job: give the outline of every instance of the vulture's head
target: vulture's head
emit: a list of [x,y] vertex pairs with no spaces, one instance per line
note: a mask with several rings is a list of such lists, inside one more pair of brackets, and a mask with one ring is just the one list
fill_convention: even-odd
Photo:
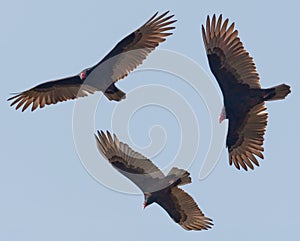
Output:
[[86,79],[87,75],[87,70],[86,69],[82,71],[79,75],[80,79],[82,80]]
[[219,123],[223,123],[221,122],[227,118],[226,114],[225,107],[223,106],[219,119]]
[[92,68],[88,68],[86,69],[81,72],[80,72],[79,76],[81,80],[85,80],[91,72],[92,70]]
[[145,208],[149,205],[153,203],[155,201],[153,195],[150,193],[144,193],[144,202],[143,207]]

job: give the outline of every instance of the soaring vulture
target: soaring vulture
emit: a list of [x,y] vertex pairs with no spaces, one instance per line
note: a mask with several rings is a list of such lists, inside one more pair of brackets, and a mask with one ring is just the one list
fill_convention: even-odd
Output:
[[7,99],[12,101],[11,106],[16,104],[16,110],[23,105],[22,111],[28,108],[31,103],[32,105],[31,111],[34,111],[38,106],[42,108],[46,105],[54,104],[76,98],[86,96],[97,91],[102,91],[109,100],[119,101],[125,98],[125,93],[116,87],[115,83],[119,80],[125,77],[139,65],[140,65],[150,52],[154,50],[161,42],[165,41],[166,37],[173,33],[166,32],[175,28],[171,24],[177,21],[170,19],[175,15],[168,15],[169,11],[159,16],[155,13],[145,24],[119,42],[100,62],[93,66],[82,71],[77,75],[43,83]]
[[151,161],[139,153],[134,151],[126,144],[119,141],[115,134],[112,136],[107,130],[107,134],[98,131],[98,136],[95,135],[98,149],[102,154],[113,166],[117,170],[137,185],[144,194],[144,208],[149,205],[155,202],[165,209],[171,218],[177,223],[187,230],[198,230],[209,229],[213,225],[211,219],[204,216],[204,215],[191,196],[177,186],[191,183],[191,179],[188,172],[184,170],[173,167],[166,177],[158,167],[154,165]]
[[284,99],[290,92],[290,86],[283,84],[267,89],[262,89],[259,80],[259,76],[252,58],[244,48],[238,36],[238,31],[234,29],[234,22],[228,28],[228,18],[223,23],[221,14],[217,20],[214,14],[211,21],[208,15],[206,23],[206,29],[202,24],[202,34],[210,68],[216,79],[221,89],[223,96],[224,107],[220,117],[220,122],[225,119],[229,119],[229,124],[226,143],[228,149],[230,165],[234,164],[240,170],[240,166],[246,170],[249,168],[254,169],[254,165],[260,166],[256,158],[259,157],[263,159],[263,146],[264,136],[266,129],[268,116],[264,101],[277,100]]

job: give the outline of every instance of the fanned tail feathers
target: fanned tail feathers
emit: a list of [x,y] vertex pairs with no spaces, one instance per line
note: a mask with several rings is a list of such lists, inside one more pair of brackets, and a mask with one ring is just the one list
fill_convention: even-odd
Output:
[[271,94],[265,99],[269,100],[278,100],[283,99],[291,92],[290,88],[291,87],[285,84],[281,84],[281,85],[276,86],[270,89],[271,90]]
[[106,90],[104,93],[106,97],[110,100],[118,101],[122,101],[121,100],[126,98],[126,94],[115,86],[114,84],[111,84]]
[[168,174],[168,176],[173,176],[176,182],[178,180],[179,183],[176,185],[183,185],[191,183],[191,177],[189,176],[190,174],[188,171],[174,167],[173,167]]

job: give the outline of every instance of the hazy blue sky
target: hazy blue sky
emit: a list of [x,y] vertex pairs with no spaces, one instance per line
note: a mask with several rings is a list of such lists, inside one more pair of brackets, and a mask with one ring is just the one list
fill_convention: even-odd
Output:
[[[125,240],[148,241],[155,239],[190,240],[244,240],[300,240],[299,176],[300,164],[298,154],[300,146],[299,83],[299,2],[290,0],[274,3],[255,0],[246,2],[236,1],[198,1],[177,3],[173,1],[128,1],[124,2],[110,1],[32,1],[1,1],[0,30],[2,88],[0,90],[1,130],[0,209],[0,240],[63,241]],[[140,85],[163,84],[179,92],[193,108],[199,124],[200,146],[190,171],[194,183],[182,187],[192,195],[206,215],[214,220],[213,230],[198,232],[187,232],[173,222],[161,208],[154,204],[142,210],[143,196],[120,193],[103,186],[88,174],[77,154],[73,138],[72,121],[74,100],[32,112],[15,111],[6,100],[10,93],[21,91],[44,81],[75,74],[99,61],[120,40],[141,25],[157,11],[163,12],[170,9],[178,21],[174,33],[159,48],[172,50],[187,56],[197,62],[210,74],[199,27],[204,23],[208,14],[221,13],[235,23],[245,47],[254,59],[264,88],[284,82],[292,86],[292,92],[285,101],[268,103],[269,121],[265,138],[265,160],[260,161],[261,166],[250,172],[239,171],[228,164],[227,152],[224,148],[220,161],[212,173],[203,181],[197,179],[210,139],[210,120],[205,104],[180,78],[157,71],[145,71],[133,73],[117,85],[127,93]],[[129,124],[132,139],[135,145],[142,147],[149,145],[148,132],[153,125],[161,125],[167,136],[164,149],[152,159],[160,167],[166,166],[180,147],[180,125],[170,110],[151,106],[135,113]],[[110,114],[118,104],[102,99],[96,113],[95,129],[111,129]],[[105,160],[99,155],[97,161],[105,164]]]

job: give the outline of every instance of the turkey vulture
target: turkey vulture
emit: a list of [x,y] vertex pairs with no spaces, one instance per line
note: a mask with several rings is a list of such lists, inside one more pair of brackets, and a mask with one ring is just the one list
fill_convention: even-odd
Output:
[[214,14],[211,22],[208,15],[205,29],[202,24],[202,34],[210,68],[216,79],[222,92],[224,105],[220,118],[220,122],[225,119],[229,119],[229,123],[226,144],[229,154],[229,159],[230,165],[234,164],[238,170],[241,167],[246,170],[249,168],[254,169],[254,164],[259,166],[259,162],[257,161],[256,157],[264,158],[262,153],[264,149],[262,146],[266,129],[268,116],[264,101],[284,99],[290,92],[290,86],[283,84],[267,89],[262,89],[259,80],[259,76],[252,58],[244,48],[238,36],[238,31],[234,29],[234,22],[228,28],[228,18],[223,23],[221,14],[217,20]]
[[114,84],[119,80],[125,77],[139,65],[140,65],[150,52],[152,51],[172,33],[166,31],[176,28],[170,25],[178,20],[170,20],[175,15],[168,15],[168,11],[157,17],[158,12],[153,15],[145,24],[119,42],[100,62],[93,66],[82,71],[77,75],[61,79],[40,84],[28,90],[18,94],[8,99],[8,101],[13,100],[11,107],[16,104],[16,110],[23,105],[22,111],[28,108],[31,103],[32,105],[31,111],[34,111],[38,106],[42,108],[46,105],[54,104],[76,98],[86,96],[97,91],[102,91],[109,100],[119,101],[125,98],[125,93],[118,89]]
[[95,135],[98,149],[102,154],[113,166],[117,170],[137,185],[141,189],[144,194],[144,208],[149,205],[155,202],[165,209],[171,218],[177,223],[187,230],[198,230],[209,229],[213,225],[211,219],[204,216],[204,215],[191,196],[177,186],[191,183],[191,179],[188,172],[184,170],[173,167],[166,177],[158,167],[154,165],[151,161],[139,153],[134,151],[126,144],[119,141],[115,134],[112,136],[107,130],[107,135],[103,132],[98,132],[98,136]]

